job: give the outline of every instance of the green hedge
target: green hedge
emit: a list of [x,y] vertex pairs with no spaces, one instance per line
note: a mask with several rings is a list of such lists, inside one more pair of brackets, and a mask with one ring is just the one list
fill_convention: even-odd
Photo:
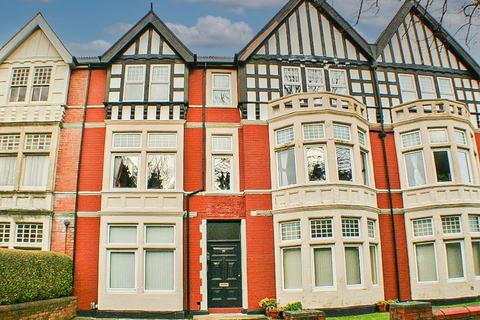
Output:
[[73,262],[71,258],[65,255],[51,252],[0,249],[0,305],[12,304],[64,297],[72,295],[72,274]]

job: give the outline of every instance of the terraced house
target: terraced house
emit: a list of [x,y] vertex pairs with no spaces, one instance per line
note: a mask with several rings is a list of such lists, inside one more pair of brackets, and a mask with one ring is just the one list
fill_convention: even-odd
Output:
[[191,52],[151,10],[100,57],[72,57],[39,14],[0,50],[0,154],[0,236],[1,246],[61,251],[73,255],[75,263],[75,294],[83,312],[155,312],[174,317],[189,313],[257,311],[260,299],[275,296],[281,305],[300,300],[306,308],[328,309],[372,306],[381,299],[430,300],[478,297],[480,286],[480,179],[477,141],[480,136],[480,67],[424,8],[407,0],[374,45],[366,42],[325,0],[290,0],[244,49],[232,57],[200,57]]

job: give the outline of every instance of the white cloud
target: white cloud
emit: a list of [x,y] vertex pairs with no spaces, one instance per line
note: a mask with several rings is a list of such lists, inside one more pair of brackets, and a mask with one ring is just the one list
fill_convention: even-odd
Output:
[[117,23],[110,25],[103,28],[102,31],[104,34],[113,35],[122,35],[132,28],[133,24],[127,23]]
[[167,23],[168,26],[185,44],[193,49],[200,48],[209,48],[207,49],[217,48],[221,49],[228,48],[233,48],[237,49],[248,42],[253,36],[253,30],[246,22],[233,22],[227,18],[212,16],[199,17],[195,26],[186,26],[182,24]]
[[108,49],[111,47],[111,43],[104,40],[95,40],[90,42],[82,43],[76,42],[70,43],[67,45],[74,55],[83,56],[101,55]]
[[288,1],[286,0],[232,0],[176,0],[180,2],[192,3],[196,3],[210,5],[214,5],[224,9],[231,12],[239,14],[243,14],[246,9],[259,9],[273,7],[278,7],[284,4]]

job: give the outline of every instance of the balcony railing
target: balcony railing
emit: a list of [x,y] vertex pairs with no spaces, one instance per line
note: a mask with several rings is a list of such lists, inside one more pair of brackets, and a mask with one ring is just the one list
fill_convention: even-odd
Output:
[[443,99],[436,99],[434,100],[419,100],[397,106],[392,109],[393,117],[393,123],[398,123],[414,119],[418,119],[420,117],[444,117],[446,116],[469,121],[470,119],[470,112],[465,104]]
[[140,102],[138,103],[134,102],[132,103],[106,103],[106,119],[109,120],[178,120],[185,119],[187,105],[183,103],[150,103]]
[[367,121],[367,107],[352,97],[328,93],[300,93],[287,96],[277,100],[273,101],[268,104],[268,118],[271,119],[297,112],[308,112],[324,110],[329,110],[348,114],[358,116]]
[[38,105],[33,106],[0,106],[0,123],[7,123],[46,122],[62,122],[64,115],[64,107],[59,105],[52,106]]

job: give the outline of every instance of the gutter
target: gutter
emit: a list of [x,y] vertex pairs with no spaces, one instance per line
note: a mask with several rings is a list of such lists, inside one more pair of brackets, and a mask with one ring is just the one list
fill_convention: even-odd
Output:
[[87,69],[88,69],[87,84],[83,109],[83,115],[82,119],[81,132],[79,152],[77,172],[76,179],[75,204],[74,215],[74,228],[73,251],[72,253],[73,257],[72,280],[73,284],[72,287],[75,288],[75,280],[74,282],[75,274],[76,248],[77,240],[77,232],[78,210],[79,196],[80,186],[79,188],[80,176],[81,162],[83,151],[83,142],[85,134],[85,126],[87,109],[91,80],[91,73],[92,67],[89,63]]
[[393,243],[394,251],[393,253],[395,262],[396,271],[395,273],[396,277],[397,299],[402,302],[401,295],[401,282],[399,273],[400,271],[400,267],[398,257],[398,248],[396,236],[396,227],[392,192],[391,187],[390,172],[389,172],[386,143],[386,136],[384,119],[383,112],[383,105],[381,100],[380,91],[376,70],[377,70],[377,66],[376,62],[372,61],[371,63],[371,67],[373,75],[373,80],[375,88],[375,96],[378,107],[379,107],[381,128],[379,134],[382,144],[382,150],[383,154],[386,178],[391,222],[392,226]]
[[[186,249],[185,247],[186,270],[186,301],[185,318],[190,319],[191,317],[191,294],[190,259],[191,256],[190,251],[190,201],[192,197],[201,192],[205,191],[206,161],[206,75],[207,63],[205,63],[203,67],[202,82],[202,178],[202,184],[201,188],[194,191],[186,194],[186,223],[185,234],[186,242],[185,240]],[[196,55],[195,58],[196,61]]]

